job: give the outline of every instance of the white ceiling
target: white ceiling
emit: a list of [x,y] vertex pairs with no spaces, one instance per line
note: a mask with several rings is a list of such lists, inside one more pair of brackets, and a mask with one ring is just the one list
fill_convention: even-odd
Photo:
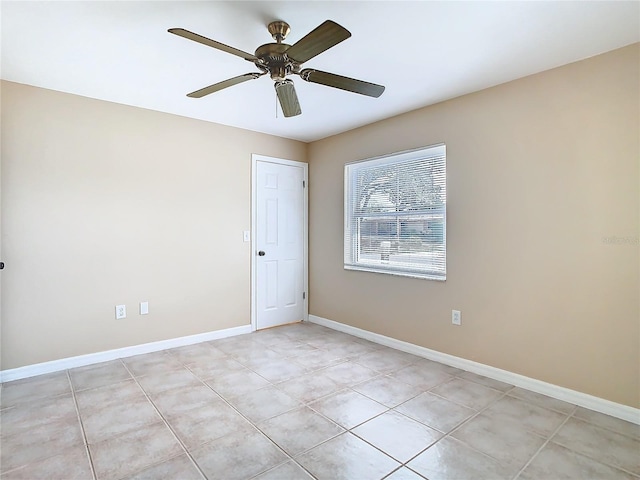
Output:
[[[309,142],[421,107],[598,54],[640,41],[640,2],[535,1],[531,2],[312,1],[260,2],[151,1],[69,2],[49,1],[1,1],[2,79],[199,119]],[[168,28],[181,27],[251,53],[260,45],[272,41],[265,25],[274,20],[288,21],[292,30],[286,42],[292,44],[328,18],[350,30],[352,37],[304,64],[305,69],[311,67],[387,86],[384,95],[376,99],[294,79],[303,112],[302,116],[276,119],[276,99],[271,79],[265,76],[199,99],[186,98],[186,93],[228,78],[258,69],[243,59],[167,33]]]

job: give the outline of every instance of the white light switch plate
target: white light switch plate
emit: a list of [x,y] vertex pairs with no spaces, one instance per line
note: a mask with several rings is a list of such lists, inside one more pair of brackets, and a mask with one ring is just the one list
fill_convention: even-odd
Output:
[[140,303],[140,315],[145,315],[149,313],[149,307],[148,302],[145,301]]
[[243,241],[245,242],[249,242],[250,240],[250,230],[249,232],[248,230],[243,232]]

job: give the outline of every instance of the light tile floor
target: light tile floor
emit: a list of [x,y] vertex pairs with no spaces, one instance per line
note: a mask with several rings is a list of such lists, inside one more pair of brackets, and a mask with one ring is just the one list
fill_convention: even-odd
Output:
[[277,480],[318,478],[331,480],[502,479],[640,479],[640,427],[630,423],[325,328],[305,323],[94,365],[2,384],[1,391],[0,479],[191,480],[236,479]]

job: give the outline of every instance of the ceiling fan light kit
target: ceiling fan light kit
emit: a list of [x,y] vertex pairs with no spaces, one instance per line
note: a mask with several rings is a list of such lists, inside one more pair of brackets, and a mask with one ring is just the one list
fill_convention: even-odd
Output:
[[283,43],[290,31],[290,27],[285,21],[276,21],[269,24],[267,28],[275,42],[262,45],[256,49],[254,55],[181,28],[170,28],[168,32],[240,57],[255,64],[260,71],[248,73],[219,82],[188,94],[192,98],[200,98],[228,87],[269,74],[273,81],[277,97],[285,117],[296,116],[302,114],[293,81],[285,77],[293,74],[299,75],[302,80],[376,98],[384,92],[385,86],[313,69],[301,69],[302,64],[350,37],[351,33],[343,27],[328,19],[293,45]]
[[294,86],[293,81],[289,79],[284,79],[286,80],[278,81],[274,84],[277,96],[281,106],[283,113],[286,117],[296,116],[301,114],[301,110],[296,92]]

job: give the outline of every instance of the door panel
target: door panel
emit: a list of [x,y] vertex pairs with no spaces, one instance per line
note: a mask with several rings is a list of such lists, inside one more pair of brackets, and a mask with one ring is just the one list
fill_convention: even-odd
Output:
[[265,207],[265,246],[276,246],[278,242],[278,198],[267,198]]
[[265,293],[265,299],[264,308],[270,310],[277,309],[278,305],[278,264],[274,261],[265,261],[264,267],[265,267],[265,279],[266,284],[264,289]]
[[256,165],[256,254],[260,251],[265,253],[256,257],[256,325],[258,329],[300,321],[304,315],[303,291],[304,287],[304,193],[303,185],[304,172],[302,167],[259,161]]

